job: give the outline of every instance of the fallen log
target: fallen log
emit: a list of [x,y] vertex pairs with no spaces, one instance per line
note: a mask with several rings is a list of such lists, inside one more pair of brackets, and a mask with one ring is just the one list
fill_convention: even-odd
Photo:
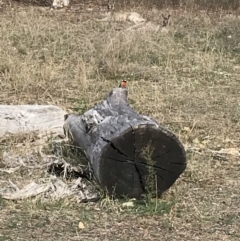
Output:
[[182,145],[175,135],[152,119],[146,116],[140,115],[128,105],[127,98],[128,90],[121,88],[114,88],[102,103],[98,104],[80,116],[71,114],[65,116],[64,132],[72,143],[84,152],[92,168],[94,175],[101,185],[110,194],[116,195],[117,197],[124,196],[139,198],[144,194],[151,192],[160,195],[166,190],[170,188],[176,180],[186,168],[186,158],[184,149]]
[[32,132],[37,132],[40,134],[51,134],[64,135],[62,127],[64,123],[64,115],[67,113],[60,108],[56,106],[50,105],[0,105],[0,137],[22,134],[28,134]]

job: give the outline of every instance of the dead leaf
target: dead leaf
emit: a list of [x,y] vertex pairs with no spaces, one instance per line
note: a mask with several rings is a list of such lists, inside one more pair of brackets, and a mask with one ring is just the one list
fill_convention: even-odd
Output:
[[196,137],[193,141],[193,143],[197,144],[200,143],[199,139],[197,138]]
[[133,201],[130,201],[122,203],[122,206],[125,207],[133,207],[134,206],[134,202]]
[[188,132],[190,132],[192,130],[188,127],[183,127],[183,129],[181,130]]
[[207,147],[203,144],[201,143],[200,142],[198,146],[200,147],[198,148],[204,149]]
[[85,227],[83,223],[81,222],[80,221],[78,225],[79,229],[85,229]]
[[204,145],[210,142],[210,140],[204,140],[203,139],[202,144],[204,144]]

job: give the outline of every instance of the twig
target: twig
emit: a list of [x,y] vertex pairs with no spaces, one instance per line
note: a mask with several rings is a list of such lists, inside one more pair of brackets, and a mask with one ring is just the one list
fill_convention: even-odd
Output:
[[14,189],[16,190],[20,190],[10,179],[9,182]]

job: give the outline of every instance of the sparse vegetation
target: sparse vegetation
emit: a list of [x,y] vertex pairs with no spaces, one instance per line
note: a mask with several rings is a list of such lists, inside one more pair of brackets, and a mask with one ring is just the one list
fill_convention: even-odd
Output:
[[157,186],[156,188],[157,182],[157,175],[156,171],[153,167],[155,164],[155,162],[156,161],[152,160],[152,155],[154,150],[151,144],[151,141],[149,141],[148,145],[144,148],[143,149],[141,155],[146,161],[146,165],[148,166],[148,173],[147,177],[143,177],[147,180],[141,180],[144,182],[146,190],[145,190],[147,195],[145,199],[151,201],[151,197],[155,195],[156,197],[157,195]]
[[[192,240],[240,240],[239,183],[239,155],[214,155],[214,151],[224,148],[231,148],[238,150],[240,143],[239,115],[240,37],[239,16],[221,11],[216,12],[194,11],[195,8],[170,10],[173,22],[167,33],[148,31],[126,31],[129,23],[103,23],[94,21],[91,16],[84,13],[70,13],[29,6],[2,11],[0,21],[0,103],[5,104],[52,104],[60,106],[69,112],[81,113],[103,99],[114,86],[123,78],[129,79],[129,96],[131,105],[139,112],[152,117],[170,129],[176,134],[187,149],[188,168],[173,187],[158,200],[147,197],[140,202],[133,201],[133,207],[123,207],[122,203],[129,200],[112,200],[109,196],[94,204],[78,204],[73,200],[66,199],[45,201],[38,197],[26,200],[10,201],[0,198],[0,240]],[[2,152],[26,153],[35,148],[31,138],[20,139],[1,141],[0,146],[0,189],[7,188],[8,180],[20,187],[32,180],[46,175],[46,169],[31,168],[38,165],[43,161],[38,155],[13,173],[6,173],[1,170],[18,166],[19,162],[5,163]],[[162,11],[156,12],[139,5],[138,11],[152,21],[160,23]],[[78,229],[79,221],[84,223],[85,229]]]

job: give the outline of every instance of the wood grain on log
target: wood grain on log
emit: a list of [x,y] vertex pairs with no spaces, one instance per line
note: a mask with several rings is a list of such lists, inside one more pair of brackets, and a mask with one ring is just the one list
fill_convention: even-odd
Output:
[[74,115],[66,115],[65,120],[64,129],[65,133],[75,146],[81,148],[84,152],[91,165],[95,175],[100,184],[111,194],[114,194],[119,197],[125,195],[129,197],[134,197],[139,198],[142,194],[151,192],[159,195],[166,190],[170,188],[186,167],[186,158],[184,148],[175,135],[152,119],[146,116],[140,115],[127,104],[127,89],[115,88],[110,93],[105,100],[80,116]]
[[17,134],[24,133],[38,132],[40,133],[63,134],[64,115],[67,113],[57,106],[47,105],[0,105],[0,137]]

